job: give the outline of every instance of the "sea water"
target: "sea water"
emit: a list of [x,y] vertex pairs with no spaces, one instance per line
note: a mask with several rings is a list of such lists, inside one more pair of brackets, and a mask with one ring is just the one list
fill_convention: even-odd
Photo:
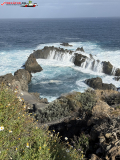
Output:
[[[84,18],[86,19],[80,18],[82,19],[1,19],[0,22],[0,75],[4,75],[8,73],[12,73],[13,75],[16,70],[20,69],[27,59],[30,54],[33,53],[33,50],[42,49],[46,46],[52,46],[59,47],[70,50],[75,51],[79,47],[83,47],[85,51],[84,55],[89,56],[91,53],[95,59],[99,59],[101,61],[110,61],[112,65],[116,68],[120,68],[120,18]],[[96,77],[98,76],[101,77],[104,83],[113,83],[116,87],[120,87],[120,81],[115,81],[113,76],[109,76],[102,73],[101,67],[96,65],[95,70],[91,70],[88,66],[88,68],[75,66],[70,60],[69,56],[65,56],[64,58],[60,59],[58,54],[58,60],[53,60],[52,55],[47,59],[37,59],[38,63],[42,66],[43,70],[42,72],[34,73],[32,79],[31,83],[29,85],[29,92],[39,92],[41,97],[47,98],[50,101],[54,100],[62,94],[67,93],[72,91],[76,91],[85,92],[83,91],[89,87],[84,83],[85,79]],[[66,47],[59,45],[63,42],[68,42],[73,47]]]

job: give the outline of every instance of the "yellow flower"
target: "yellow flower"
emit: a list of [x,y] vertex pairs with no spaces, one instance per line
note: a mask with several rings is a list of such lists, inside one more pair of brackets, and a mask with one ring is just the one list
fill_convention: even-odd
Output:
[[41,147],[38,148],[41,149]]
[[2,125],[0,128],[0,131],[4,130],[4,127]]
[[16,150],[17,152],[17,147]]

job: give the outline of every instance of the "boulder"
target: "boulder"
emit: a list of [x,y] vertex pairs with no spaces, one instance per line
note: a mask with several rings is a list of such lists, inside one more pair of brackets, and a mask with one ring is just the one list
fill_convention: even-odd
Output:
[[84,51],[83,47],[79,48],[79,46],[76,50],[76,51],[80,51],[84,52]]
[[113,65],[108,61],[109,62],[104,61],[102,62],[103,64],[103,73],[110,75],[112,74]]
[[102,89],[102,79],[98,77],[97,78],[93,78],[85,80],[85,83],[91,87],[95,89]]
[[117,90],[117,87],[116,89],[115,85],[112,84],[102,83],[102,79],[99,77],[95,78],[93,78],[85,80],[85,83],[91,87],[95,89],[109,90]]
[[34,73],[39,72],[43,70],[41,66],[37,63],[37,62],[35,57],[32,53],[28,58],[25,64],[25,69],[30,72]]
[[120,69],[118,67],[115,72],[115,76],[120,76]]
[[81,66],[82,63],[85,62],[85,61],[87,57],[88,56],[85,56],[81,54],[75,53],[74,62],[75,65],[77,66]]
[[120,76],[116,77],[118,76],[114,77],[115,82],[116,81],[119,81],[120,80]]

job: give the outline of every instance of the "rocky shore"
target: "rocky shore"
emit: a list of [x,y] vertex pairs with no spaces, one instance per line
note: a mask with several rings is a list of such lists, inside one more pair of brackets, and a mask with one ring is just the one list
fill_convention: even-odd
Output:
[[[66,94],[61,95],[59,98],[52,102],[48,103],[47,99],[40,99],[38,93],[28,93],[28,84],[31,80],[31,73],[40,72],[42,71],[42,67],[37,63],[36,58],[42,58],[47,59],[50,55],[53,50],[54,52],[53,60],[57,56],[55,55],[61,54],[59,55],[67,54],[71,55],[71,57],[75,65],[82,66],[86,59],[91,59],[93,67],[94,68],[95,63],[101,63],[95,60],[91,55],[88,57],[82,54],[74,53],[73,55],[73,51],[65,50],[61,48],[49,47],[44,47],[44,49],[35,51],[30,55],[25,63],[25,69],[20,69],[15,72],[14,76],[11,74],[7,74],[3,76],[0,76],[0,84],[4,83],[8,86],[13,90],[17,90],[18,96],[22,97],[27,105],[27,111],[31,113],[36,119],[39,127],[44,125],[44,127],[49,127],[50,130],[54,130],[60,133],[60,136],[62,136],[61,140],[64,140],[64,137],[68,137],[69,142],[74,148],[74,144],[71,139],[77,138],[83,133],[89,137],[89,146],[85,150],[86,158],[94,160],[103,159],[109,160],[113,159],[119,159],[120,153],[120,94],[117,89],[113,84],[107,84],[103,83],[101,78],[97,77],[97,78],[88,79],[84,82],[96,90],[89,89],[83,93],[78,92],[74,92]],[[108,62],[101,62],[103,65],[103,72],[107,74],[111,75],[113,70],[113,66]],[[120,69],[116,69],[115,74],[116,76],[120,76]],[[84,52],[82,47],[75,50],[78,51]]]

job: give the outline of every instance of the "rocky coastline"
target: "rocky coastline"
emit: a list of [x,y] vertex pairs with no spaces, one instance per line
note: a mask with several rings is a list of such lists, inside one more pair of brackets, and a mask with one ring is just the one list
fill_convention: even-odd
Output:
[[[89,147],[85,149],[86,158],[94,160],[103,159],[109,160],[112,159],[117,159],[120,155],[120,94],[117,89],[113,84],[107,84],[103,83],[101,78],[98,77],[86,80],[85,83],[94,89],[89,89],[83,93],[78,92],[74,92],[66,94],[61,95],[59,98],[52,102],[48,103],[47,99],[40,99],[39,93],[28,93],[28,84],[31,80],[32,76],[31,73],[42,72],[42,67],[37,63],[36,59],[41,58],[47,59],[52,51],[54,51],[54,60],[57,54],[62,54],[60,55],[67,54],[71,55],[72,59],[75,65],[82,66],[85,61],[89,59],[91,60],[93,68],[94,68],[95,63],[102,63],[103,67],[103,72],[109,75],[113,74],[113,65],[108,62],[101,62],[98,60],[96,61],[91,55],[88,57],[82,54],[84,51],[82,47],[75,50],[83,52],[81,54],[75,53],[69,50],[65,50],[61,48],[49,47],[45,46],[44,49],[35,51],[30,55],[25,63],[24,68],[26,69],[20,69],[15,72],[14,76],[10,73],[0,77],[0,84],[4,83],[4,84],[8,86],[13,90],[17,90],[18,96],[22,97],[27,105],[27,111],[33,115],[36,119],[39,127],[44,125],[45,129],[48,126],[50,130],[54,130],[60,133],[60,136],[64,137],[68,137],[70,143],[74,146],[74,145],[70,139],[74,139],[75,136],[78,137],[83,133],[89,137]],[[120,76],[120,69],[116,69],[114,75],[116,76]]]

